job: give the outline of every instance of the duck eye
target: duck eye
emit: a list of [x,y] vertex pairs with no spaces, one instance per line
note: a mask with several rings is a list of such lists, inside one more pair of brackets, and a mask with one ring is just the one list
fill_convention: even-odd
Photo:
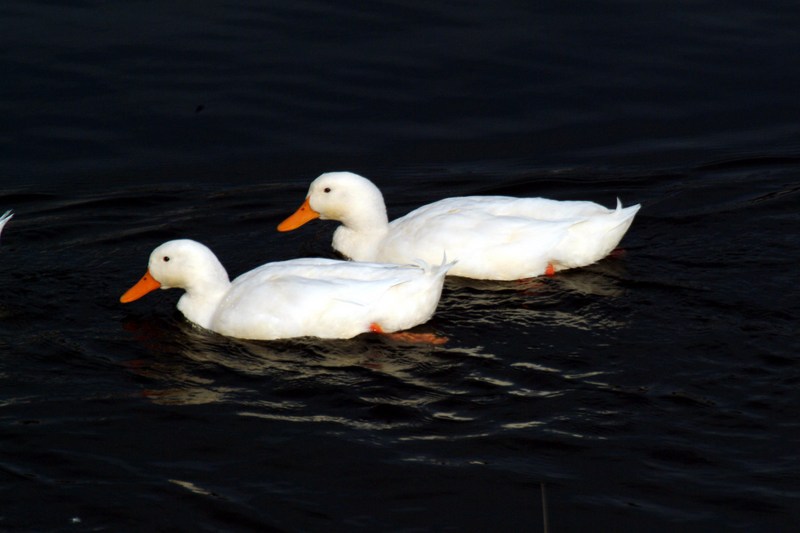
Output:
[[170,257],[168,256],[164,256],[163,259],[164,262],[168,262],[170,261]]
[[331,192],[331,188],[330,187],[326,187],[324,190],[325,193],[329,193]]

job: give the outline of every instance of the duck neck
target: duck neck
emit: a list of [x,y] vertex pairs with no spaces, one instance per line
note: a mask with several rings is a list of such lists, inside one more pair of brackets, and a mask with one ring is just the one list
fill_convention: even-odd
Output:
[[388,233],[389,225],[385,206],[382,202],[362,205],[360,209],[354,210],[341,220],[342,224],[334,233],[333,242],[333,248],[346,256],[357,261],[375,261],[381,243]]
[[221,264],[217,263],[213,268],[193,278],[190,284],[186,286],[184,295],[180,298],[177,307],[187,319],[209,330],[214,315],[220,303],[231,286],[227,273]]

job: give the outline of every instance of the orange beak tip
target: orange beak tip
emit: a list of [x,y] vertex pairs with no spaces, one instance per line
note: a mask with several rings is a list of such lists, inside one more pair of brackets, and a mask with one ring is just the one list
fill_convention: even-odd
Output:
[[144,276],[136,284],[123,294],[120,298],[120,303],[128,303],[138,299],[152,291],[161,287],[161,283],[154,279],[148,270]]
[[291,215],[278,225],[277,229],[281,232],[287,232],[295,229],[310,221],[320,217],[318,212],[311,208],[309,197],[304,202],[296,212]]

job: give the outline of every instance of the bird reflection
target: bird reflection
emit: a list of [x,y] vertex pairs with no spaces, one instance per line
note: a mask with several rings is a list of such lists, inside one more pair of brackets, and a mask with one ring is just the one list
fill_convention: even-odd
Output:
[[452,277],[447,279],[438,314],[441,320],[453,321],[452,328],[481,329],[503,327],[509,334],[501,339],[524,336],[531,332],[546,336],[571,334],[577,331],[613,331],[626,327],[630,316],[624,312],[625,296],[627,289],[625,268],[623,262],[610,259],[585,268],[558,273],[553,277],[540,277],[509,282],[483,281]]
[[530,296],[561,295],[568,293],[609,297],[618,297],[624,295],[623,281],[626,277],[625,263],[616,259],[625,253],[621,250],[615,250],[610,258],[580,269],[574,269],[560,272],[552,277],[543,276],[513,281],[480,280],[458,277],[447,277],[446,287],[452,289],[459,289],[466,288],[487,292],[489,297],[492,293],[510,291]]
[[[385,339],[381,335],[367,334],[348,340],[334,340],[309,338],[275,341],[247,341],[225,337],[196,327],[177,317],[170,320],[128,320],[124,325],[148,350],[148,357],[125,362],[126,368],[140,377],[159,384],[159,388],[147,388],[143,394],[153,402],[169,404],[200,404],[232,401],[246,403],[252,400],[250,391],[242,386],[243,381],[258,390],[262,384],[254,384],[253,379],[258,379],[275,389],[303,395],[302,389],[309,394],[330,387],[350,387],[400,384],[433,394],[459,392],[425,376],[432,372],[446,372],[448,367],[460,365],[458,359],[443,357],[441,348],[423,344],[407,344]],[[279,402],[274,407],[291,409],[293,401]]]

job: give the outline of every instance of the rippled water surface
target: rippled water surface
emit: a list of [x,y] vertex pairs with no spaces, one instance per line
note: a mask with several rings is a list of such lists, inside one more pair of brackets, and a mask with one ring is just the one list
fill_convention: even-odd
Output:
[[[794,3],[674,3],[670,8],[622,1],[531,6],[516,2],[373,3],[241,2],[191,3],[8,2],[1,8],[4,79],[0,86],[0,209],[16,210],[0,242],[0,529],[28,531],[231,530],[292,531],[792,531],[800,518],[798,304],[800,129],[797,17]],[[142,276],[151,249],[169,238],[192,237],[212,247],[233,276],[268,261],[301,256],[329,256],[333,223],[317,222],[283,235],[274,227],[300,204],[311,178],[339,168],[370,176],[384,191],[391,218],[446,195],[501,194],[643,204],[619,251],[596,265],[546,278],[501,283],[448,278],[438,313],[420,329],[450,338],[443,346],[404,344],[370,334],[351,340],[238,341],[191,327],[175,309],[178,291],[162,291],[123,307],[119,295]]]

